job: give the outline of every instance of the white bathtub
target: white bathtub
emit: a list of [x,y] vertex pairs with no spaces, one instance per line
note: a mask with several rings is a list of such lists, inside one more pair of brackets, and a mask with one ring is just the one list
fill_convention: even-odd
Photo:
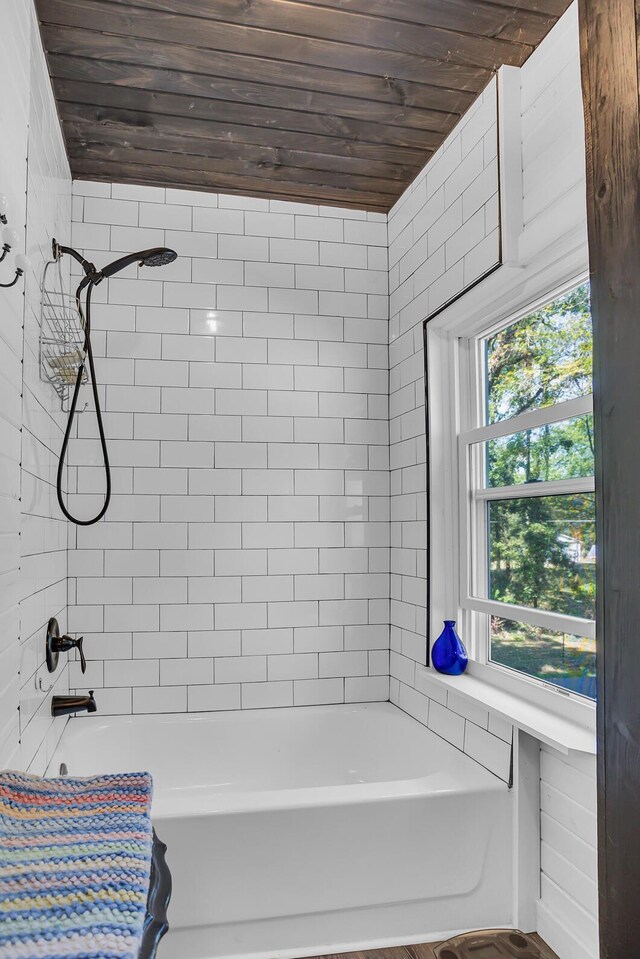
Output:
[[63,761],[72,776],[109,771],[150,770],[154,778],[154,824],[167,846],[174,887],[169,916],[171,930],[160,949],[160,959],[204,959],[227,956],[300,956],[443,938],[464,929],[512,924],[511,795],[504,784],[390,703],[201,714],[72,719],[50,764],[49,775],[56,775]]

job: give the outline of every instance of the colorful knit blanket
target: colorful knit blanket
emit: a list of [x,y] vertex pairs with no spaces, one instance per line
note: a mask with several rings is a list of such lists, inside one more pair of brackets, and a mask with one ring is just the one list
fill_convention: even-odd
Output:
[[0,772],[0,959],[136,959],[143,930],[149,884],[152,831],[150,816],[152,781],[149,773],[128,773],[81,778],[46,779],[19,772]]

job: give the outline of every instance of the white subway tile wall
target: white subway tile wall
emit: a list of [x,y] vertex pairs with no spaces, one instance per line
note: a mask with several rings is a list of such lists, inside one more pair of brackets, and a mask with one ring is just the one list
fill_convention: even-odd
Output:
[[[2,486],[0,537],[2,549],[0,607],[0,766],[16,762],[19,754],[19,700],[20,636],[19,615],[20,584],[19,579],[20,554],[21,370],[24,302],[19,289],[2,290],[2,328],[0,336],[0,426],[3,442],[3,455],[0,467]],[[27,151],[29,104],[29,10],[18,0],[12,0],[3,12],[4,28],[0,36],[0,82],[3,92],[3,124],[10,124],[15,136],[0,138],[0,168],[3,174],[1,191],[10,199],[10,222],[22,227],[25,221],[24,162]],[[2,264],[3,283],[6,273],[12,269],[10,262]],[[24,236],[21,236],[20,251],[24,250]]]
[[489,725],[489,713],[471,709],[463,697],[447,691],[434,682],[426,665],[427,564],[426,559],[426,452],[424,394],[423,320],[484,274],[499,261],[499,230],[496,213],[499,190],[497,156],[497,102],[495,81],[489,85],[389,214],[390,318],[389,330],[390,394],[391,620],[390,699],[446,740],[506,781],[510,780],[512,729],[508,726],[497,736]]
[[[426,499],[424,393],[422,321],[496,262],[497,186],[494,94],[490,86],[389,214],[390,320],[391,620],[390,699],[503,779],[508,779],[511,726],[493,715],[469,709],[461,697],[434,684],[425,665],[425,641],[427,602],[426,561]],[[521,70],[524,226],[519,245],[519,256],[524,263],[563,234],[579,228],[586,233],[584,133],[579,64],[577,5],[573,4]],[[595,763],[561,760],[553,764],[546,759],[542,756],[542,869],[537,928],[562,959],[594,959],[598,954],[596,907],[592,884],[595,880],[596,823],[593,808],[595,793]],[[582,783],[587,814],[577,809],[575,822],[565,801],[578,781]],[[545,796],[555,796],[554,812],[544,815]],[[480,208],[484,208],[484,239],[477,219]],[[568,866],[577,864],[580,876]]]
[[[388,323],[386,216],[174,190],[79,182],[74,184],[73,243],[100,265],[128,251],[167,243],[180,254],[175,264],[156,270],[133,267],[97,289],[93,316],[94,346],[114,476],[114,498],[104,523],[71,531],[70,623],[86,637],[91,684],[101,713],[231,709],[388,699],[389,599]],[[103,483],[93,413],[81,414],[69,458],[73,509],[87,514],[101,502]],[[90,677],[74,669],[70,681],[85,690]]]
[[[2,544],[0,659],[0,766],[12,765],[43,773],[66,719],[51,720],[50,699],[53,692],[66,692],[68,678],[65,660],[52,678],[44,665],[45,628],[50,616],[57,615],[62,629],[66,629],[67,579],[67,525],[58,512],[54,487],[56,458],[62,437],[62,416],[56,394],[40,379],[38,353],[41,278],[45,261],[50,258],[52,236],[69,236],[71,213],[71,186],[70,173],[32,5],[10,0],[3,11],[3,30],[0,39],[0,85],[3,91],[3,129],[12,131],[0,141],[0,188],[10,200],[8,222],[20,235],[18,250],[26,250],[32,262],[25,279],[9,290],[2,290],[2,331],[0,335],[0,387],[3,448],[0,540]],[[2,265],[3,282],[11,277],[14,250]],[[55,682],[54,688],[45,694],[36,686],[39,679],[46,691]]]

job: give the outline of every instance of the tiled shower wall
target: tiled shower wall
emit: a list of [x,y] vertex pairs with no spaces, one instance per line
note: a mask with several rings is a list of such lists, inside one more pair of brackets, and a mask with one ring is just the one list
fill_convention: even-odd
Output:
[[[0,291],[0,427],[2,437],[0,523],[0,543],[2,560],[0,573],[0,766],[16,760],[19,747],[19,647],[20,477],[21,378],[23,298],[16,289]],[[14,0],[7,7],[4,20],[7,29],[0,32],[0,83],[4,92],[0,102],[0,118],[4,129],[15,129],[15,138],[0,137],[0,170],[2,174],[0,191],[13,200],[13,221],[23,227],[25,220],[25,161],[27,149],[28,121],[29,57],[20,55],[28,52],[29,34],[28,12],[18,0]],[[1,276],[5,275],[8,264],[3,264]],[[24,236],[19,247],[24,250]]]
[[[475,106],[389,214],[390,304],[391,580],[391,700],[505,779],[508,769],[511,726],[433,682],[426,664],[427,564],[423,332],[421,321],[492,265],[496,257],[495,170],[493,166],[491,106],[486,98]],[[521,69],[523,228],[519,241],[519,258],[526,263],[566,232],[583,231],[586,250],[585,157],[576,7],[575,3]],[[596,882],[595,756],[567,757],[545,747],[541,754],[542,850],[541,890],[537,929],[563,959],[591,959],[597,955]]]
[[391,700],[507,782],[510,777],[512,726],[433,681],[426,665],[427,568],[426,461],[423,320],[494,267],[500,256],[498,201],[497,120],[496,82],[489,85],[389,214],[390,306],[390,457],[391,479]]
[[[0,639],[0,766],[14,765],[42,773],[65,720],[52,721],[50,713],[51,679],[43,664],[45,627],[49,617],[55,614],[66,629],[67,524],[58,513],[53,485],[57,452],[62,438],[62,419],[57,398],[48,385],[41,382],[38,365],[38,329],[42,270],[50,251],[52,235],[69,231],[72,183],[32,5],[12,0],[3,7],[3,29],[0,35],[0,85],[4,93],[0,103],[2,130],[12,132],[0,140],[0,192],[7,194],[10,205],[8,223],[21,234],[17,249],[27,251],[32,263],[25,280],[0,293],[0,384],[2,433],[0,519],[2,623]],[[63,667],[56,675],[55,692],[66,692],[67,672]],[[3,283],[13,275],[13,251],[1,267]],[[38,679],[42,680],[44,693],[35,686]]]
[[[161,269],[132,268],[98,287],[92,325],[113,470],[114,498],[104,523],[72,530],[70,629],[84,634],[89,665],[85,677],[73,662],[71,686],[95,689],[100,713],[188,711],[388,699],[389,613],[388,330],[387,224],[383,215],[162,189],[80,182],[75,184],[73,243],[99,266],[128,251],[166,244],[179,253],[176,263]],[[70,483],[78,483],[73,509],[85,517],[100,504],[103,480],[93,414],[89,409],[79,417],[79,435],[70,448]]]

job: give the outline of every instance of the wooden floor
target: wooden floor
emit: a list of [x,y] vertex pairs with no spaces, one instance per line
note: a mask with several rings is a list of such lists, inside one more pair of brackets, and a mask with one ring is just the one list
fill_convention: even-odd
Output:
[[[312,959],[436,959],[434,949],[441,943],[436,942],[429,944],[416,944],[377,950],[338,954],[321,957],[312,957]],[[545,959],[559,959],[556,955],[536,933],[531,937],[543,952]]]
[[423,944],[411,945],[368,951],[338,954],[322,957],[312,957],[312,959],[435,959],[435,954],[433,950],[439,943],[434,943],[430,944]]

